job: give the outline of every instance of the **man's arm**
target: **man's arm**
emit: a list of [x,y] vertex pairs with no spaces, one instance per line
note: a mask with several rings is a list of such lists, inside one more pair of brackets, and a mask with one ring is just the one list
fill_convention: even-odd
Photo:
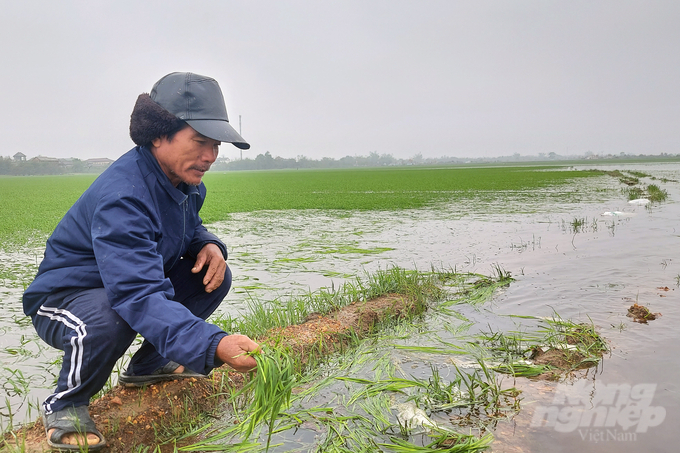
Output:
[[219,248],[223,256],[223,260],[227,260],[228,254],[226,246],[217,236],[209,232],[202,223],[202,220],[199,216],[199,222],[194,231],[194,235],[191,244],[189,245],[188,252],[191,256],[197,258],[199,254],[207,244],[214,244]]
[[184,306],[172,300],[174,292],[171,282],[165,276],[162,257],[157,250],[157,229],[141,199],[129,197],[111,197],[107,200],[102,200],[94,214],[91,227],[94,253],[102,280],[113,309],[136,331],[152,343],[161,355],[184,365],[195,371],[207,374],[213,368],[219,365],[214,342],[226,335],[222,329],[195,316]]

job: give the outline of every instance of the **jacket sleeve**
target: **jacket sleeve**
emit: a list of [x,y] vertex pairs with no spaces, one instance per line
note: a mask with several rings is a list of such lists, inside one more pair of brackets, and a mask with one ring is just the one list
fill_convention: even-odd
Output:
[[215,235],[211,233],[206,229],[201,220],[195,230],[193,238],[188,250],[188,253],[195,258],[203,247],[207,244],[210,243],[216,244],[222,252],[224,259],[227,260],[228,256],[228,252],[225,244]]
[[193,370],[207,374],[216,364],[214,355],[217,342],[226,334],[219,328],[193,315],[186,307],[172,300],[174,292],[171,282],[165,276],[162,257],[156,248],[160,235],[160,229],[149,208],[142,201],[131,196],[118,197],[113,194],[99,202],[93,214],[91,229],[93,248],[102,281],[113,309],[136,331],[152,344],[160,354]]

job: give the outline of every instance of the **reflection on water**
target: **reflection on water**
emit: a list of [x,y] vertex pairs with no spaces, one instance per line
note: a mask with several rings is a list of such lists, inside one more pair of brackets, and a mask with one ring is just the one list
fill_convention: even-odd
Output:
[[[235,315],[245,308],[247,298],[269,300],[288,297],[291,293],[335,285],[359,275],[392,266],[429,270],[431,266],[490,274],[495,263],[510,271],[517,281],[496,295],[488,307],[470,314],[470,319],[484,326],[489,319],[499,322],[504,314],[550,316],[556,311],[563,318],[585,321],[592,320],[613,350],[597,370],[586,372],[587,398],[563,404],[554,403],[560,388],[557,383],[520,380],[513,384],[524,390],[521,413],[512,420],[498,424],[493,451],[565,452],[570,451],[668,451],[667,446],[679,439],[674,424],[680,414],[679,361],[679,299],[680,183],[643,180],[668,190],[669,200],[661,205],[645,206],[627,204],[614,177],[581,180],[559,192],[511,193],[492,197],[481,193],[470,201],[402,212],[352,212],[306,211],[233,214],[229,220],[208,226],[229,245],[229,264],[234,275],[234,287],[221,309]],[[3,308],[0,343],[3,391],[21,418],[26,416],[21,393],[8,382],[18,382],[7,370],[19,370],[31,386],[30,402],[49,394],[57,353],[32,344],[36,337],[29,323],[21,321],[20,295],[24,284],[35,271],[40,250],[0,256],[0,298]],[[635,406],[633,397],[602,409],[602,397],[616,385],[646,390],[650,408],[664,408],[666,420],[631,439],[620,436],[625,416],[611,415],[610,426],[600,425],[595,415],[578,419],[581,424],[573,429],[536,425],[533,420],[535,412],[550,407],[575,412],[627,410]],[[625,164],[610,169],[636,169],[660,178],[680,180],[680,165]],[[646,325],[634,323],[625,314],[633,300],[664,316]],[[2,422],[8,423],[4,409]],[[606,212],[626,215],[602,215]],[[638,425],[627,425],[634,431]]]

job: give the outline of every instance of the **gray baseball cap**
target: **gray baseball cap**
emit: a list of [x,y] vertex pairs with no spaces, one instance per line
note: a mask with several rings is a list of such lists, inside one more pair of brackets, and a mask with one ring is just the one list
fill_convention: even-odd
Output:
[[229,123],[225,104],[222,92],[216,80],[205,76],[186,72],[174,72],[163,77],[154,85],[150,93],[151,99],[178,118],[184,121],[201,134],[214,140],[230,143],[241,149],[247,149],[251,147]]

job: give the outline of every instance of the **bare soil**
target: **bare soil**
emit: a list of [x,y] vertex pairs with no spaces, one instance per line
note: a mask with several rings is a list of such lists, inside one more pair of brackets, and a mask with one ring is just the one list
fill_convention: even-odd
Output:
[[[90,414],[107,441],[107,445],[102,452],[128,453],[138,446],[154,446],[166,441],[160,448],[162,452],[174,451],[174,427],[216,412],[224,400],[225,386],[237,389],[244,384],[244,375],[222,367],[213,371],[208,379],[189,379],[167,382],[139,389],[117,386],[90,404]],[[324,316],[311,314],[303,324],[273,329],[257,341],[265,345],[275,345],[287,347],[298,357],[308,359],[317,355],[326,355],[347,346],[350,336],[365,336],[380,322],[413,314],[418,307],[404,295],[389,294],[364,302],[355,302],[337,311]],[[41,420],[6,435],[2,451],[13,451],[12,446],[19,446],[18,450],[29,453],[50,451],[45,439],[45,432]]]

